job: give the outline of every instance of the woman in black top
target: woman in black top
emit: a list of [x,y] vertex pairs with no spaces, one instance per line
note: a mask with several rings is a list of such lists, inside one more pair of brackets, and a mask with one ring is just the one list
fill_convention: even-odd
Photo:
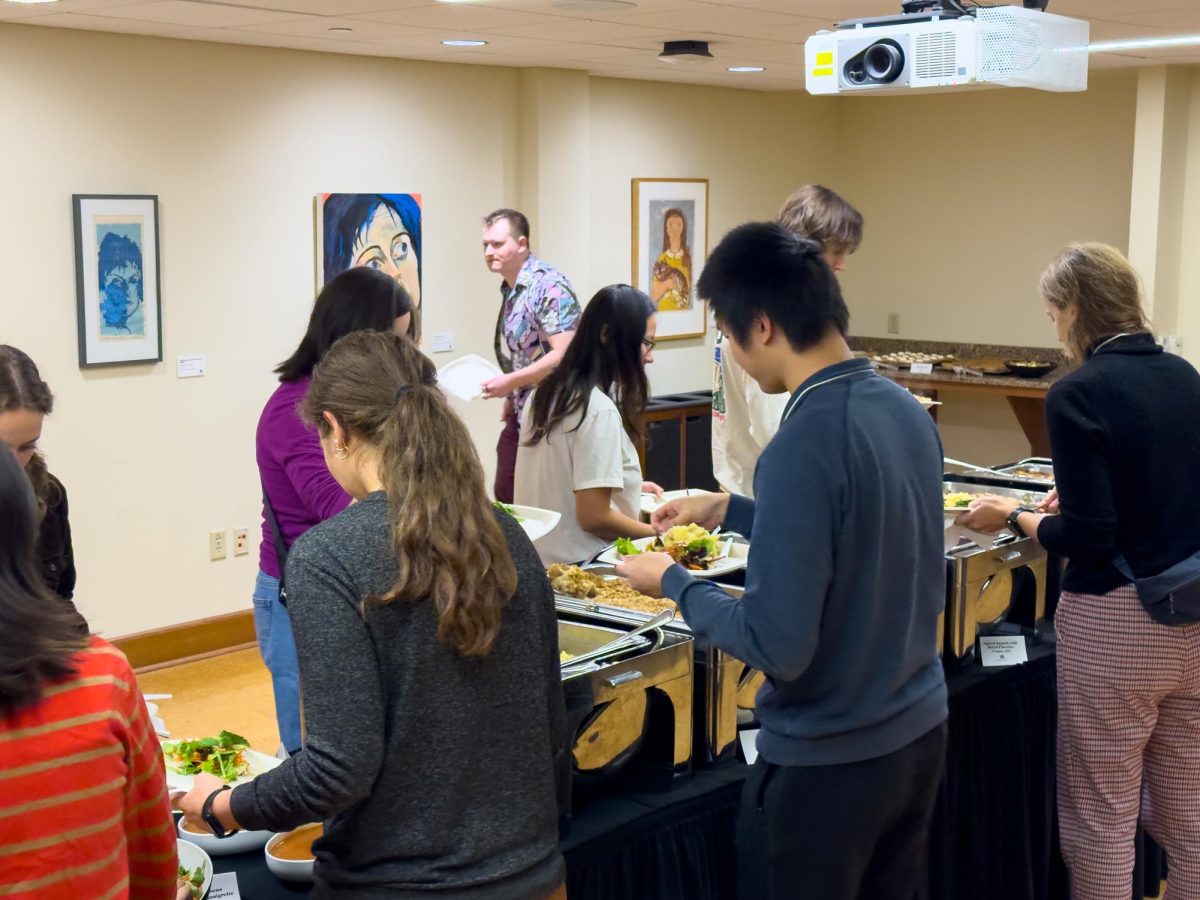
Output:
[[37,448],[44,419],[53,409],[53,396],[30,357],[15,347],[0,344],[0,442],[14,453],[33,484],[41,518],[37,548],[43,578],[51,591],[68,601],[72,599],[76,577],[68,516],[67,495],[62,483],[48,472],[44,459]]
[[1059,699],[1058,796],[1062,848],[1072,876],[1072,898],[1127,900],[1131,892],[1135,831],[1144,784],[1147,803],[1142,813],[1149,830],[1168,852],[1170,897],[1200,898],[1200,623],[1171,626],[1157,623],[1143,608],[1132,583],[1113,564],[1122,555],[1137,578],[1157,575],[1200,550],[1200,373],[1182,358],[1162,352],[1142,311],[1137,275],[1118,250],[1097,243],[1070,246],[1043,274],[1040,291],[1068,355],[1083,363],[1051,388],[1045,406],[1061,515],[1021,512],[1014,501],[995,498],[978,499],[957,522],[978,530],[995,531],[1009,522],[1053,553],[1068,557],[1057,614]]
[[299,659],[306,732],[305,751],[230,793],[214,776],[201,775],[180,805],[191,822],[283,831],[314,820],[325,822],[324,837],[315,843],[317,897],[465,900],[543,900],[563,897],[564,863],[559,851],[556,785],[569,786],[569,756],[553,594],[534,548],[515,518],[491,506],[470,434],[436,386],[434,365],[403,335],[359,331],[338,340],[315,369],[303,412],[318,428],[330,472],[357,503],[302,534],[288,554],[286,583]]

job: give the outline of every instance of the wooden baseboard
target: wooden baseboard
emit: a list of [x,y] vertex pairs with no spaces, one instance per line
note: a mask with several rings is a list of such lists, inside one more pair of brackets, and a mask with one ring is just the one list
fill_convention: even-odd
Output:
[[126,655],[135,670],[146,671],[249,647],[256,643],[252,611],[246,610],[111,639],[112,643]]

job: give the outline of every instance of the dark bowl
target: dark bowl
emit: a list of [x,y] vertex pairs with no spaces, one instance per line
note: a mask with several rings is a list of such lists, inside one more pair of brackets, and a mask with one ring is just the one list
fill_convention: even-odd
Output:
[[1056,368],[1056,364],[1042,361],[1026,361],[1006,360],[1005,365],[1009,372],[1017,377],[1030,378],[1035,378],[1043,376]]

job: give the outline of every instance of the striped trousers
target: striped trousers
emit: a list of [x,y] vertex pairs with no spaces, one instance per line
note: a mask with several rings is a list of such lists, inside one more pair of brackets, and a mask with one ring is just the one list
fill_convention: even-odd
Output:
[[1059,712],[1057,756],[1059,815],[1062,851],[1071,875],[1071,900],[1130,900],[1136,823],[1144,794],[1143,822],[1167,854],[1169,871],[1166,900],[1200,900],[1200,623],[1172,628],[1155,623],[1145,612],[1131,584],[1101,596],[1063,592],[1056,615]]

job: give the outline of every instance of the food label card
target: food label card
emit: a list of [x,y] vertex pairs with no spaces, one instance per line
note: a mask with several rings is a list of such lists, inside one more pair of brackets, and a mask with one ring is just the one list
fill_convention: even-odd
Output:
[[981,654],[981,664],[986,667],[997,666],[1008,666],[1024,663],[1028,661],[1025,635],[1007,636],[997,636],[980,636],[978,640]]
[[208,900],[241,900],[236,873],[231,872],[227,873],[214,874],[207,896]]
[[910,370],[912,374],[923,374],[928,375],[933,373],[933,367],[932,363],[912,363]]
[[749,729],[738,732],[744,757],[747,765],[753,765],[758,757],[757,744],[757,737],[759,733],[759,729]]

